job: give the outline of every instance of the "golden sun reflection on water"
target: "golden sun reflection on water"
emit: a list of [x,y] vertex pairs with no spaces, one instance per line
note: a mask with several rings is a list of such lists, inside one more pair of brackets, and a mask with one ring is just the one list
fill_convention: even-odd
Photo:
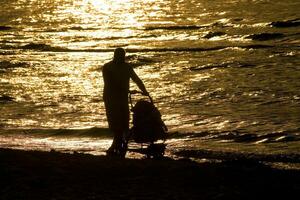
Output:
[[[104,62],[111,59],[112,53],[102,53],[101,58],[99,62],[98,54],[88,53],[59,53],[53,54],[43,53],[38,56],[34,55],[34,59],[41,59],[39,63],[33,62],[34,68],[18,68],[12,76],[8,78],[1,78],[10,85],[21,88],[13,95],[18,104],[17,110],[13,111],[20,114],[16,117],[12,119],[8,118],[4,121],[10,126],[15,126],[35,128],[35,127],[64,128],[81,128],[86,127],[90,128],[96,126],[106,127],[106,118],[102,102],[101,104],[103,84],[100,69]],[[3,108],[3,112],[10,109],[9,105]],[[44,59],[50,59],[46,63]],[[9,116],[10,111],[5,115]]]
[[139,27],[143,26],[143,23],[139,22],[137,16],[143,13],[141,10],[135,10],[136,2],[132,0],[124,0],[120,1],[114,0],[84,0],[80,1],[75,1],[76,7],[70,7],[65,10],[65,13],[76,16],[76,17],[81,19],[81,23],[91,24],[92,21],[96,24],[100,22],[102,27],[106,27],[111,25],[111,21],[124,27]]
[[[140,34],[148,22],[149,16],[153,9],[155,10],[153,0],[138,2],[131,0],[116,1],[118,0],[76,0],[71,3],[65,4],[62,3],[52,12],[56,12],[60,15],[55,16],[55,18],[62,18],[67,21],[69,21],[68,25],[60,31],[56,32],[56,28],[49,28],[55,30],[54,34],[51,32],[45,33],[46,37],[51,37],[51,42],[53,45],[65,48],[77,49],[94,48],[104,48],[114,46],[122,46],[127,45],[128,41],[125,39],[134,37]],[[114,39],[119,38],[112,46],[111,40],[105,40],[108,38]],[[126,40],[122,42],[122,38]],[[71,42],[67,41],[74,40]]]

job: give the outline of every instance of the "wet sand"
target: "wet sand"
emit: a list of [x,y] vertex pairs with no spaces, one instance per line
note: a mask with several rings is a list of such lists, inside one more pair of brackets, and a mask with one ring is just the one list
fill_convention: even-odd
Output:
[[82,154],[70,154],[54,152],[23,151],[18,150],[0,149],[0,199],[79,199],[202,199],[256,199],[261,198],[272,199],[289,199],[300,193],[300,170],[284,170],[274,169],[257,162],[244,160],[228,161],[217,163],[196,163],[189,160],[178,160],[166,159],[162,160],[130,159],[115,159],[102,156],[97,156]]

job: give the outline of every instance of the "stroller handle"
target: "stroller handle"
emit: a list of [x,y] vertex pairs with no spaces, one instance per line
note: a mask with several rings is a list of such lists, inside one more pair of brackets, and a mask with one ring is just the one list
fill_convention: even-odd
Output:
[[143,94],[143,92],[136,90],[130,90],[129,93],[130,95],[135,94]]
[[147,96],[152,104],[154,104],[152,97],[151,98],[150,94],[146,95],[141,91],[135,90],[130,90],[129,93],[129,97],[131,108],[133,108],[132,99],[132,95],[139,94],[145,96]]

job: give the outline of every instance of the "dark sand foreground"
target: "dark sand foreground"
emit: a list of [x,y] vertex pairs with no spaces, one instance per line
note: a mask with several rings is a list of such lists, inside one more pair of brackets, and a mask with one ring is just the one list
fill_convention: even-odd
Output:
[[186,160],[148,160],[114,159],[105,157],[80,154],[68,154],[53,152],[43,152],[0,149],[0,199],[78,199],[176,199],[259,199],[263,198],[270,199],[292,199],[293,194],[298,196],[300,191],[300,171],[294,170],[280,170],[271,168],[258,163],[243,161],[227,161],[220,163],[207,163],[201,164]]

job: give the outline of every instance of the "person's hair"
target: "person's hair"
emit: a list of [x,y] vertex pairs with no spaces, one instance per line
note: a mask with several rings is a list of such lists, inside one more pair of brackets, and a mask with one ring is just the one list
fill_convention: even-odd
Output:
[[125,57],[126,51],[122,48],[116,48],[114,52],[114,59],[113,57],[114,62],[121,63],[125,62]]

